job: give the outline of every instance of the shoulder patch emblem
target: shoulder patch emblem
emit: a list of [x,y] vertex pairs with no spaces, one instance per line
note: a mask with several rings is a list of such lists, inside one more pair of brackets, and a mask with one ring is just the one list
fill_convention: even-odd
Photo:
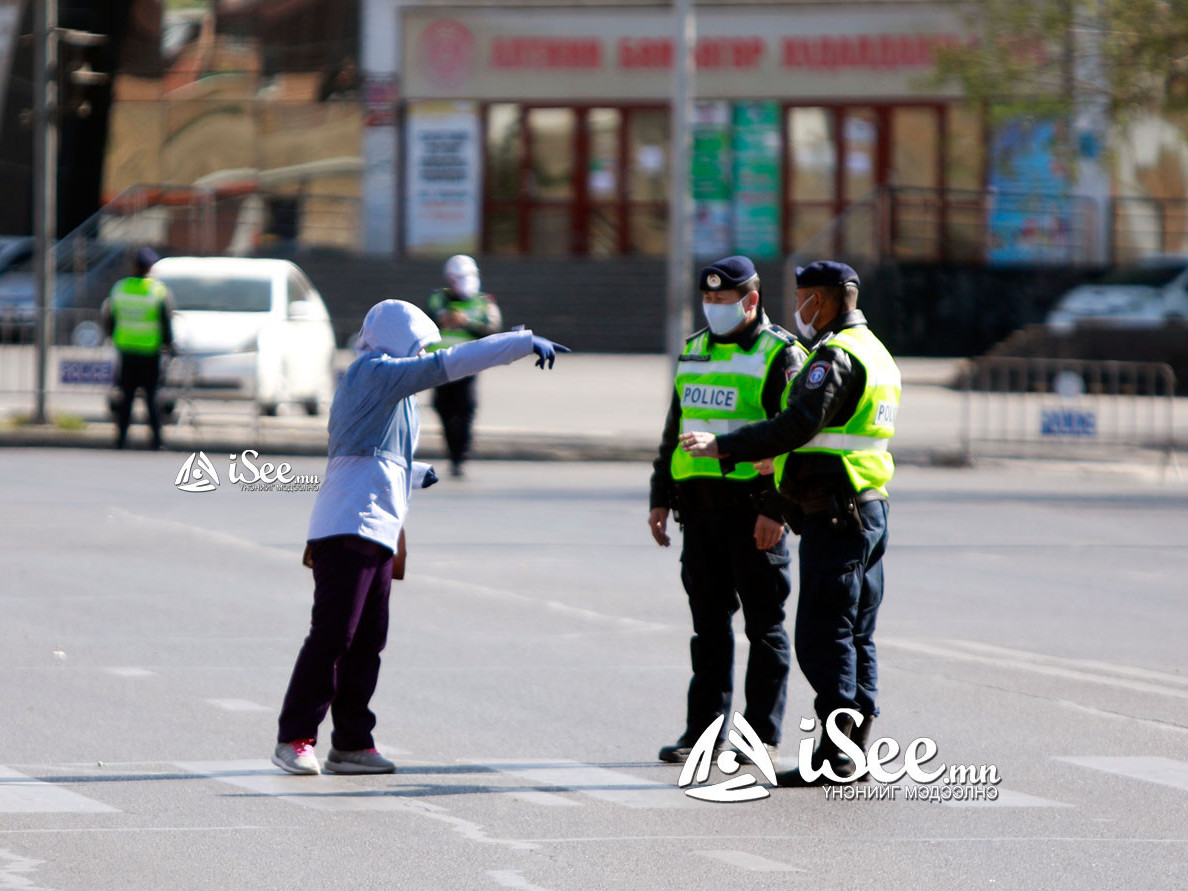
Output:
[[808,369],[806,381],[807,388],[814,389],[822,385],[831,367],[831,363],[826,361],[815,361]]

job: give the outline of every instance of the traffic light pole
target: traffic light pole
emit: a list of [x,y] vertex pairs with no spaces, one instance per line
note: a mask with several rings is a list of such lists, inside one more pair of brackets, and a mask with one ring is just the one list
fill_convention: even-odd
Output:
[[692,246],[689,154],[693,59],[696,25],[691,0],[673,0],[672,7],[675,27],[673,80],[670,111],[669,216],[666,315],[666,353],[674,364],[683,350],[684,339],[689,333],[690,320]]
[[39,424],[47,423],[46,401],[48,347],[53,338],[54,250],[56,229],[58,130],[57,25],[57,0],[42,0],[34,3],[34,172],[34,273],[36,304],[36,401],[32,422]]

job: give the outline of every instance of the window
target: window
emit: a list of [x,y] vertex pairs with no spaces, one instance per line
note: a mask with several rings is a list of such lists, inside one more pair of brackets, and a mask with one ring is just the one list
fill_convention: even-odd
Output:
[[664,254],[667,244],[668,157],[667,111],[662,108],[622,106],[537,106],[493,102],[484,107],[485,128],[483,250],[492,253],[520,253],[547,256],[577,255]]

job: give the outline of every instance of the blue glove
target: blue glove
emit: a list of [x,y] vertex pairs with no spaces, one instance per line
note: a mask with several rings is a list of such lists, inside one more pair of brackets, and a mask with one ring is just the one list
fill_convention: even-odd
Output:
[[535,365],[544,370],[546,361],[549,369],[553,369],[556,353],[571,353],[570,349],[560,344],[539,336],[533,335],[532,340],[532,348],[538,359]]

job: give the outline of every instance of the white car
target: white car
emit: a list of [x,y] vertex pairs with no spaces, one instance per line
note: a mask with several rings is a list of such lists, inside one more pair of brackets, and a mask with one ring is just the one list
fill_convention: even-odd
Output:
[[165,385],[200,396],[203,391],[231,391],[254,398],[262,413],[275,415],[280,405],[299,404],[312,416],[328,405],[335,386],[333,363],[336,345],[330,318],[321,296],[300,268],[287,260],[213,257],[169,257],[156,262],[149,275],[167,285],[172,295],[174,344],[177,355],[167,373]]
[[1188,256],[1156,256],[1113,269],[1096,282],[1078,286],[1063,296],[1047,316],[1047,325],[1055,331],[1069,332],[1081,322],[1099,322],[1126,328],[1156,328],[1172,320],[1188,321]]

